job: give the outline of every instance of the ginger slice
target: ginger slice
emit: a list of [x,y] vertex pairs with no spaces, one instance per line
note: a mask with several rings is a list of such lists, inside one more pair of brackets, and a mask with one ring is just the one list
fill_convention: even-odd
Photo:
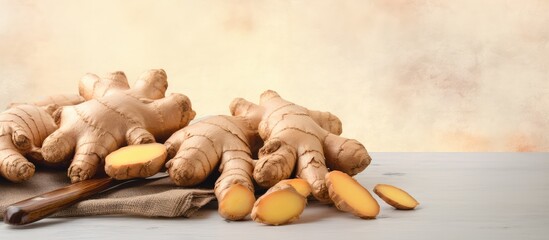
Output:
[[223,199],[219,203],[218,211],[221,216],[226,219],[233,220],[241,220],[245,218],[252,210],[255,201],[256,201],[254,193],[244,186],[240,184],[235,184],[230,187],[224,195]]
[[276,184],[288,184],[295,188],[296,191],[306,198],[307,197],[311,194],[312,190],[312,189],[309,183],[303,179],[299,178],[296,178],[292,179],[288,179],[282,180],[278,183]]
[[339,210],[352,213],[357,216],[366,219],[374,219],[379,214],[380,208],[378,203],[372,196],[368,190],[361,185],[353,178],[347,174],[339,171],[332,171],[327,173],[325,177],[329,195],[335,205]]
[[391,185],[383,184],[379,184],[375,186],[374,191],[378,196],[388,204],[400,210],[413,210],[420,203],[409,194],[405,191],[401,189]]
[[112,178],[120,180],[134,178],[143,178],[151,176],[159,172],[162,167],[163,166],[167,156],[167,152],[166,148],[163,144],[155,143],[148,144],[132,145],[123,147],[107,155],[105,161],[105,172]]
[[290,223],[298,219],[306,205],[307,199],[297,192],[295,188],[288,184],[283,183],[275,185],[271,188],[262,196],[256,201],[252,210],[251,216],[254,221],[270,225],[278,225]]

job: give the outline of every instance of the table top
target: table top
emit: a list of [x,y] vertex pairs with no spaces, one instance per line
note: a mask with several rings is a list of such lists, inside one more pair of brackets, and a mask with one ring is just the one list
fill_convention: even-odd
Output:
[[66,218],[51,218],[23,227],[15,227],[0,223],[0,239],[84,239],[183,239],[313,239],[362,237],[372,239],[548,239],[549,229],[549,153],[372,153],[373,163],[363,172],[356,176],[357,180],[370,190],[378,183],[392,184],[406,190],[422,204],[414,211],[399,211],[391,207],[375,196],[381,207],[380,215],[374,220],[364,220],[337,210],[332,206],[311,202],[296,223],[282,226],[266,226],[250,221],[226,222],[217,213],[215,203],[203,208],[190,218],[148,218],[113,216]]

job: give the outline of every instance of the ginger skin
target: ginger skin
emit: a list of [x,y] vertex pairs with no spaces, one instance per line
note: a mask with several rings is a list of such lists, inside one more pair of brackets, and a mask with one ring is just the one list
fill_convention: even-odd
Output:
[[218,213],[227,220],[242,220],[251,212],[255,200],[254,191],[254,185],[252,181],[253,164],[252,153],[257,151],[262,143],[255,129],[245,118],[219,115],[202,119],[174,133],[165,143],[168,150],[168,161],[166,166],[173,182],[180,186],[194,186],[203,182],[217,168],[221,174],[215,184],[215,194],[219,203]]
[[73,159],[67,172],[72,182],[79,182],[93,177],[107,155],[117,149],[126,145],[149,143],[166,140],[172,133],[185,126],[194,118],[195,114],[191,107],[191,101],[183,94],[172,94],[166,98],[164,95],[168,85],[166,73],[162,69],[145,71],[131,89],[123,72],[115,72],[110,74],[105,78],[100,78],[94,74],[87,74],[80,81],[79,90],[81,96],[88,101],[78,105],[63,107],[53,114],[60,128],[46,138],[43,144],[42,151],[45,161],[53,163]]
[[312,111],[283,99],[274,91],[268,90],[261,95],[259,106],[240,98],[233,100],[231,107],[232,116],[243,116],[258,127],[258,132],[265,143],[259,152],[259,159],[255,166],[253,177],[259,186],[266,188],[270,187],[282,180],[289,178],[295,169],[296,176],[305,180],[313,187],[312,195],[321,202],[330,202],[324,178],[329,169],[342,171],[350,175],[354,175],[362,171],[369,165],[371,158],[362,144],[355,140],[338,136],[341,132],[341,122],[335,115],[325,112]]
[[57,128],[50,114],[45,108],[32,105],[21,104],[13,107],[0,114],[0,175],[12,182],[21,182],[30,179],[34,174],[35,170],[35,166],[24,157],[38,161],[41,160],[40,148],[43,140]]
[[43,106],[44,107],[52,105],[56,105],[57,107],[56,108],[60,106],[65,106],[76,105],[81,103],[85,101],[85,100],[82,96],[75,94],[57,94],[39,98],[39,99],[31,103],[11,103],[10,102],[9,107],[26,104],[27,105]]
[[76,95],[56,95],[47,97],[32,104],[18,103],[12,103],[9,108],[0,114],[0,176],[1,176],[12,182],[22,182],[28,180],[34,175],[35,167],[33,163],[45,165],[40,149],[45,138],[58,128],[53,119],[52,114],[59,106],[78,104],[84,99]]

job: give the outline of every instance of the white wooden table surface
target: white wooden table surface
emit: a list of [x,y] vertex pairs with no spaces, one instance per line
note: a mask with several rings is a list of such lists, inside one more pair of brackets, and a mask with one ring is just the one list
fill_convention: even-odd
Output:
[[154,219],[131,217],[103,217],[49,218],[22,228],[0,224],[0,239],[71,239],[76,240],[95,239],[262,239],[432,239],[549,239],[549,153],[372,153],[373,161],[366,171],[355,177],[370,190],[377,183],[393,184],[406,190],[422,203],[415,211],[401,211],[395,210],[380,200],[381,212],[376,220],[363,220],[324,205],[310,203],[297,223],[275,227],[258,224],[252,221],[228,222],[219,217],[214,206],[206,207],[189,219]]

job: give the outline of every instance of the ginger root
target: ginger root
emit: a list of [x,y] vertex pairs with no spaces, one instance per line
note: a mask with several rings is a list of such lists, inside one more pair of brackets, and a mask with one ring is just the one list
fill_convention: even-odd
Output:
[[50,114],[45,108],[33,105],[21,104],[23,105],[17,105],[5,111],[0,114],[0,175],[12,182],[21,182],[30,179],[34,174],[35,170],[35,166],[24,157],[35,160],[41,161],[40,147],[44,139],[57,128]]
[[164,144],[154,143],[148,144],[132,145],[123,147],[107,155],[105,159],[105,172],[111,177],[115,179],[121,180],[133,178],[144,178],[149,177],[159,172],[164,164],[167,156],[167,152]]
[[257,131],[245,118],[219,115],[202,119],[174,133],[166,142],[169,161],[165,164],[173,182],[180,186],[194,186],[203,182],[213,171],[218,169],[221,174],[215,184],[215,194],[219,203],[218,211],[221,216],[229,220],[240,220],[249,215],[255,202],[254,187],[252,180],[253,165],[252,154],[257,151],[262,143],[258,136]]
[[31,103],[11,103],[10,102],[9,107],[25,104],[29,105],[42,106],[44,107],[52,105],[61,106],[67,106],[79,104],[85,101],[85,100],[82,96],[75,94],[56,94],[58,95],[53,95],[42,97]]
[[289,178],[294,171],[297,177],[304,179],[311,185],[313,197],[323,202],[330,202],[324,178],[329,170],[339,170],[351,175],[355,175],[363,170],[369,165],[371,158],[362,144],[355,140],[338,136],[341,132],[341,122],[335,115],[325,112],[312,111],[283,99],[276,92],[268,90],[261,95],[259,106],[240,98],[235,99],[231,104],[231,112],[233,116],[243,116],[251,123],[258,127],[258,132],[265,143],[259,152],[259,159],[255,166],[253,176],[259,186],[266,188],[270,187],[282,180]]
[[255,202],[251,215],[252,219],[257,222],[272,225],[279,225],[291,223],[298,219],[306,206],[308,200],[291,185],[286,183],[279,183],[272,187],[262,196]]
[[191,107],[191,101],[183,94],[172,94],[166,98],[164,95],[168,85],[166,73],[162,69],[146,71],[137,81],[131,89],[123,72],[114,72],[104,79],[92,74],[87,74],[81,79],[79,87],[80,95],[88,101],[77,105],[63,107],[54,113],[55,119],[60,128],[46,138],[43,144],[42,151],[45,161],[53,163],[72,159],[68,172],[71,181],[76,182],[92,178],[107,155],[117,149],[126,145],[149,143],[166,140],[172,133],[185,126],[194,118],[195,114]]
[[45,165],[40,149],[45,138],[53,132],[57,127],[52,116],[53,112],[60,106],[78,104],[84,100],[76,95],[55,95],[43,99],[32,104],[18,103],[12,103],[8,109],[0,114],[0,175],[10,181],[15,182],[20,182],[28,180],[34,175],[35,167],[33,163]]
[[383,200],[388,204],[400,210],[411,210],[418,206],[420,203],[409,194],[405,191],[401,189],[391,185],[383,184],[379,184],[375,186],[373,191]]
[[375,218],[379,213],[380,209],[379,205],[366,188],[362,186],[353,178],[347,174],[339,171],[333,171],[326,174],[326,183],[328,187],[330,197],[333,201],[337,209],[343,211],[352,213],[360,218],[369,219]]

